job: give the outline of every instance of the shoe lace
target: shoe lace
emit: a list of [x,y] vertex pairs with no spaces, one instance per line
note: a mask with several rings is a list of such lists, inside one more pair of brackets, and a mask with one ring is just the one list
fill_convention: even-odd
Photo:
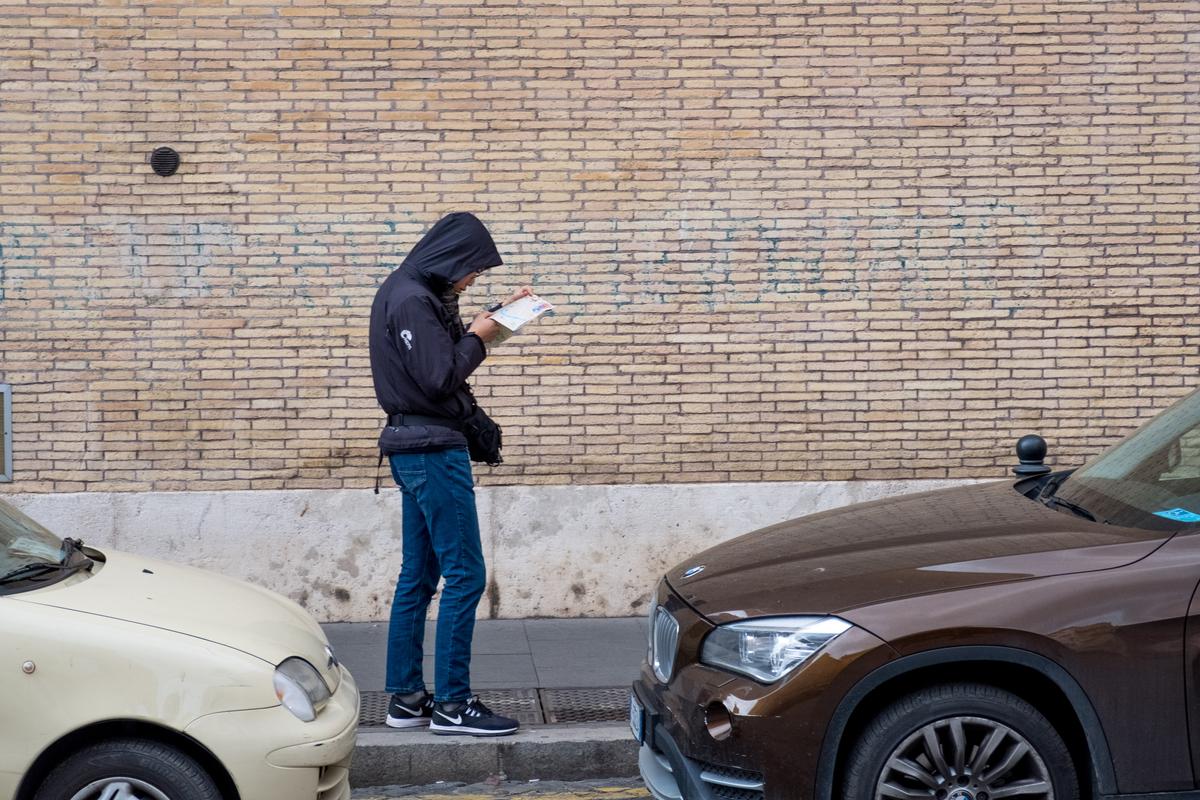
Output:
[[475,695],[468,700],[464,713],[469,716],[476,717],[486,717],[495,716],[495,714],[483,704],[478,695]]

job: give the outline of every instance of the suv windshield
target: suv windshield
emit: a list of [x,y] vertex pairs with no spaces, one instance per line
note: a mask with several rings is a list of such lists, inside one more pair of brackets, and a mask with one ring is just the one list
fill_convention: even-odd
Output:
[[[61,576],[64,571],[60,566],[70,554],[64,552],[63,541],[49,531],[4,501],[0,501],[0,593],[37,587]],[[14,576],[7,581],[5,576]]]
[[1060,498],[1102,521],[1117,525],[1161,530],[1196,529],[1200,526],[1200,393],[1198,389],[1146,423],[1133,434],[1097,456],[1058,485],[1050,483],[1042,493],[1051,503]]

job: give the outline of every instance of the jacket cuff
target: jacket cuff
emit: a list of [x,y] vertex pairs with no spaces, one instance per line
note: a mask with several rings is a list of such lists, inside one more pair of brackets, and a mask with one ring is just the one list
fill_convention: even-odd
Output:
[[473,339],[477,341],[482,355],[480,361],[486,359],[487,355],[487,347],[481,338],[475,332],[467,332],[463,338],[464,341],[469,338]]

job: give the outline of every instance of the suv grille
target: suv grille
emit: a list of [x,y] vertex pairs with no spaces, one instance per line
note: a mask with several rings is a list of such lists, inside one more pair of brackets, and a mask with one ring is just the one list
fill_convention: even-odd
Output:
[[652,630],[652,663],[655,674],[662,683],[668,683],[672,675],[678,641],[679,627],[678,622],[661,606],[656,609]]

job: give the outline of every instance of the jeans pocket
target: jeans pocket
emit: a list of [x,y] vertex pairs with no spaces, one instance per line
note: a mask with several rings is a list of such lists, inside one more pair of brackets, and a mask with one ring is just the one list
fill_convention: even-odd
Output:
[[413,493],[425,484],[427,474],[424,454],[401,454],[392,456],[389,460],[393,478],[396,484],[404,490]]
[[397,484],[404,490],[415,495],[426,482],[426,476],[422,473],[398,473],[397,480]]

